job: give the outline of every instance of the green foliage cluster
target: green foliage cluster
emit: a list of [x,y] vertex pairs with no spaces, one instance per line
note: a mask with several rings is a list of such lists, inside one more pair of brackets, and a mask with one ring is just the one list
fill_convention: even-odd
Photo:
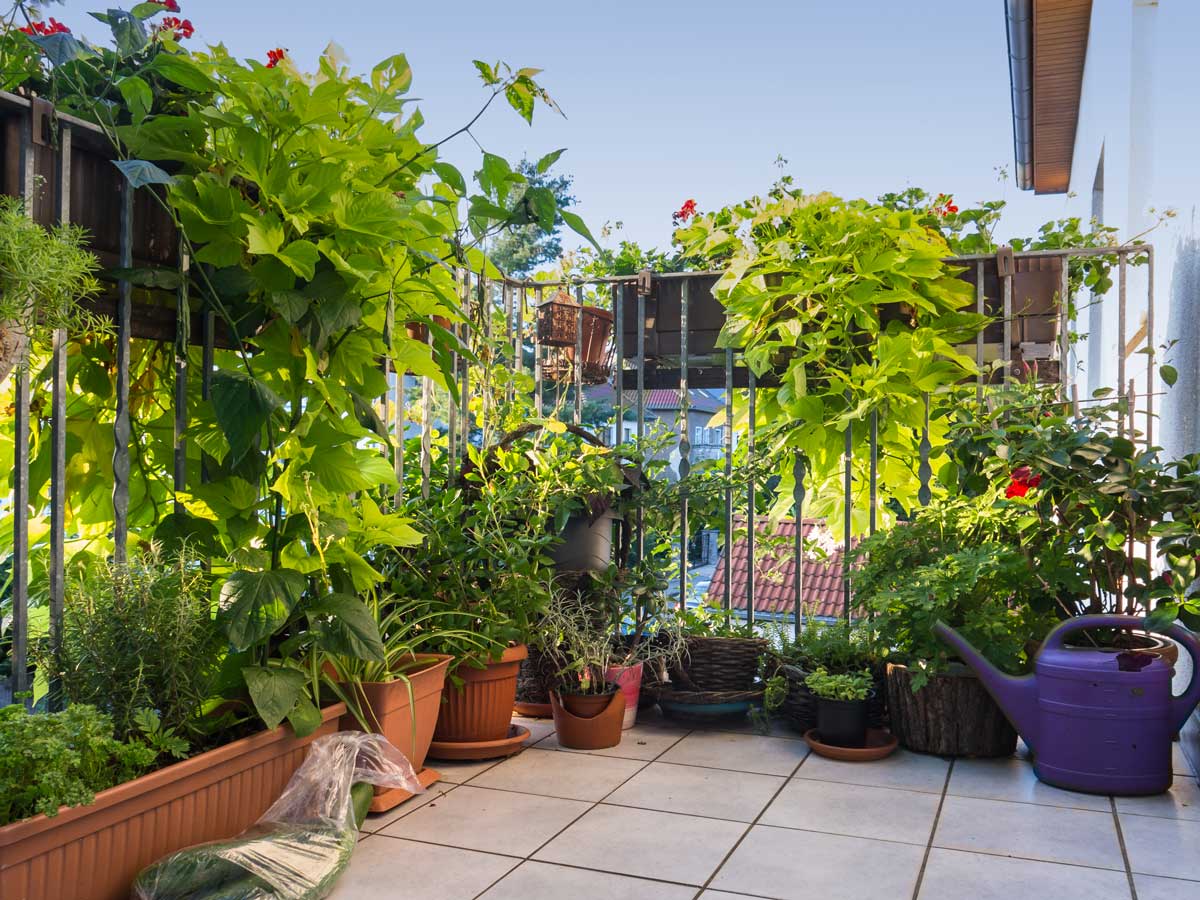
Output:
[[[726,270],[714,289],[727,314],[720,344],[739,349],[755,375],[778,378],[778,388],[760,392],[757,408],[758,436],[779,469],[779,504],[790,507],[795,455],[804,459],[809,489],[806,506],[812,515],[830,517],[842,504],[842,463],[848,429],[861,492],[865,491],[869,416],[878,413],[880,480],[886,497],[909,509],[916,505],[919,483],[912,465],[924,416],[923,394],[936,392],[974,373],[974,359],[956,349],[982,329],[985,319],[971,311],[972,291],[942,260],[952,253],[944,238],[913,213],[822,194],[809,195],[785,187],[766,198],[758,198],[699,217],[675,234],[685,251]],[[866,516],[867,503],[855,503],[856,516]],[[945,439],[935,425],[932,441]]]
[[215,618],[210,579],[198,557],[185,551],[169,559],[159,548],[153,547],[134,553],[126,564],[77,556],[68,575],[61,638],[56,648],[43,641],[35,654],[41,674],[58,682],[60,693],[55,698],[70,704],[90,704],[110,715],[117,740],[125,740],[145,731],[144,710],[156,710],[162,732],[202,744],[205,734],[203,718],[215,690],[226,641]]
[[865,701],[874,687],[873,677],[870,671],[865,669],[855,672],[831,674],[822,667],[809,674],[805,679],[805,684],[813,694],[822,699],[842,701]]
[[21,703],[0,708],[0,826],[38,814],[55,816],[61,806],[72,806],[90,803],[97,792],[136,777],[152,768],[158,755],[154,749],[139,740],[126,742],[114,738],[111,718],[87,705],[73,705],[60,713],[29,714]]
[[831,622],[822,621],[806,615],[800,633],[793,636],[791,623],[780,623],[770,633],[775,655],[781,663],[798,667],[802,671],[811,672],[821,669],[837,674],[857,671],[873,664],[878,656],[874,635],[867,623],[842,620]]
[[[561,217],[556,214],[556,220],[552,230],[544,231],[539,224],[517,226],[500,233],[492,240],[488,249],[488,257],[501,271],[512,277],[526,277],[543,264],[554,262],[562,255]],[[558,210],[576,204],[576,198],[570,193],[573,179],[569,174],[551,174],[550,170],[557,153],[535,162],[523,157],[514,170],[525,177],[526,182],[514,190],[526,196],[530,190],[543,188],[551,191]],[[520,200],[522,196],[509,196],[510,203]]]

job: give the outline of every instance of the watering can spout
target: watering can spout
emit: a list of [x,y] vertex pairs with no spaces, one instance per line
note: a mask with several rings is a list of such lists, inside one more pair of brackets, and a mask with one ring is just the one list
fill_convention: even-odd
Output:
[[1037,686],[1033,676],[1015,677],[1003,673],[987,660],[954,629],[939,620],[932,629],[940,639],[952,648],[975,673],[1026,743],[1033,749],[1036,741],[1037,707]]

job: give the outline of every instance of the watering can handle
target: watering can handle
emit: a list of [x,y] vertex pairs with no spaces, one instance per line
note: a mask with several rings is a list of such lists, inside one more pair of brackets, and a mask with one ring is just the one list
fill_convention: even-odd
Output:
[[1150,624],[1147,619],[1135,616],[1109,614],[1105,615],[1085,615],[1066,620],[1058,626],[1048,635],[1043,644],[1043,649],[1061,647],[1065,636],[1070,633],[1084,629],[1105,628],[1123,629],[1138,628],[1166,635],[1184,646],[1192,658],[1193,666],[1193,677],[1186,691],[1172,700],[1172,715],[1175,731],[1179,730],[1200,701],[1200,639],[1190,631],[1176,623],[1162,627]]
[[1145,620],[1137,616],[1109,614],[1075,616],[1062,622],[1049,633],[1043,642],[1043,649],[1060,648],[1067,634],[1082,630],[1103,628],[1122,629],[1145,628]]

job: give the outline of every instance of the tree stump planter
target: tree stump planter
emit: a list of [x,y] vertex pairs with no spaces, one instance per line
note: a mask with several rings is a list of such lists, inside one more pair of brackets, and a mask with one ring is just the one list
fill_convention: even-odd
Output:
[[159,858],[194,844],[230,838],[252,825],[279,796],[287,782],[306,757],[309,745],[318,738],[336,732],[346,707],[341,703],[322,709],[322,724],[310,735],[298,739],[287,725],[246,737],[97,793],[92,804],[62,809],[56,817],[37,816],[0,827],[0,896],[6,900],[125,900],[137,873]]
[[978,757],[1004,757],[1012,755],[1016,750],[1017,732],[976,676],[965,669],[935,676],[917,693],[912,692],[912,672],[906,665],[888,664],[887,669],[888,704],[892,729],[903,746],[914,751],[945,756]]

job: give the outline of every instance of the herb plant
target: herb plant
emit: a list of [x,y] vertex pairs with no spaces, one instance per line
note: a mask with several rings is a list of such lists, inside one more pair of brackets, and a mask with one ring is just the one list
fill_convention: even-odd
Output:
[[869,670],[836,674],[830,674],[822,667],[811,673],[805,678],[805,684],[813,694],[822,699],[841,701],[865,701],[873,687],[873,679]]

